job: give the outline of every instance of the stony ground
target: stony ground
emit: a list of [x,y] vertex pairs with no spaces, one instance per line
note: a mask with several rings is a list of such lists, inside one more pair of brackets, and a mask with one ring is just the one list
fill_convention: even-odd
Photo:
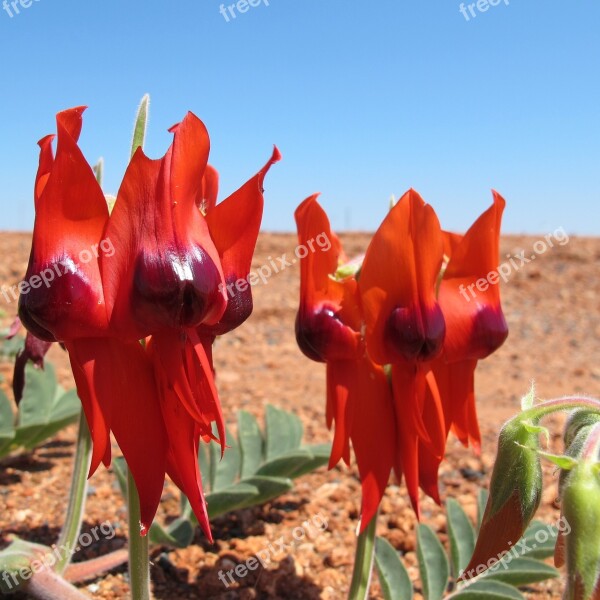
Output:
[[[486,485],[493,462],[497,434],[502,423],[518,410],[519,400],[535,378],[539,395],[545,398],[578,392],[600,396],[600,280],[597,275],[600,240],[575,238],[535,256],[536,260],[511,273],[509,281],[502,286],[504,308],[511,334],[503,348],[479,366],[477,377],[478,406],[484,443],[480,459],[451,439],[441,471],[442,496],[457,498],[474,518],[477,489]],[[349,585],[361,489],[354,469],[339,467],[328,472],[324,469],[298,479],[294,490],[264,507],[242,511],[213,521],[216,544],[210,545],[197,533],[193,545],[184,550],[154,549],[152,573],[156,598],[173,599],[227,598],[345,599]],[[296,412],[303,421],[307,442],[327,442],[331,437],[324,424],[324,367],[306,360],[295,345],[293,327],[298,295],[298,264],[294,264],[255,288],[255,312],[243,327],[218,341],[215,353],[219,389],[227,421],[234,423],[236,409],[245,408],[261,418],[267,402]],[[0,544],[5,545],[11,532],[35,542],[50,544],[56,540],[64,512],[76,430],[72,426],[33,453],[9,457],[0,463]],[[78,561],[122,547],[125,542],[123,500],[115,488],[114,475],[101,468],[92,478],[85,519],[86,531],[108,519],[116,526],[116,537],[96,543],[77,555]],[[414,550],[415,519],[402,486],[390,485],[383,503],[378,529],[403,555],[417,590],[420,586]],[[268,568],[255,571],[228,589],[218,580],[218,571],[232,568],[281,537],[291,543],[293,529],[318,514],[327,520],[326,531],[313,531],[306,540],[274,558]],[[0,234],[0,283],[16,284],[25,271],[30,241],[28,234]],[[82,584],[82,589],[93,598],[114,599],[127,597],[126,569],[121,566],[99,580]],[[254,266],[268,265],[269,257],[292,256],[296,241],[292,235],[262,234]],[[557,519],[555,471],[548,466],[545,471],[546,485],[540,515],[549,524]],[[422,518],[446,539],[445,512],[426,498]],[[532,253],[537,237],[507,237],[502,240],[502,254]],[[73,386],[64,352],[55,346],[49,358],[57,366],[64,386]],[[551,582],[526,591],[529,598],[560,598],[560,582]],[[158,519],[165,519],[174,513],[177,497],[172,484],[167,484]],[[365,233],[342,236],[349,255],[364,251],[369,238]],[[0,298],[2,325],[7,326],[16,312],[16,303]],[[0,363],[6,391],[11,378],[11,364]],[[558,447],[560,422],[555,419],[552,444]],[[379,585],[374,581],[371,598],[382,598]]]

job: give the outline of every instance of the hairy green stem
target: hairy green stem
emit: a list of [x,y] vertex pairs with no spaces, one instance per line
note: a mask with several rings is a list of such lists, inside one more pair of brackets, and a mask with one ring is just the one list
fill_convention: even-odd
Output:
[[592,398],[580,396],[566,396],[564,397],[545,401],[523,411],[518,416],[519,420],[532,419],[540,419],[553,413],[583,409],[600,414],[600,402]]
[[373,567],[375,546],[376,526],[378,513],[377,512],[363,532],[358,537],[350,591],[348,596],[349,600],[365,600],[368,595]]
[[140,532],[140,526],[141,517],[139,497],[135,483],[132,475],[130,469],[128,469],[127,482],[128,523],[129,537],[129,572],[132,600],[150,600],[151,596],[150,585],[149,562],[149,541],[147,535],[142,536]]
[[88,484],[88,475],[91,463],[92,443],[90,433],[83,410],[80,415],[78,437],[75,452],[75,459],[66,518],[56,545],[62,549],[60,558],[55,567],[56,572],[62,574],[69,564],[72,556],[77,550]]

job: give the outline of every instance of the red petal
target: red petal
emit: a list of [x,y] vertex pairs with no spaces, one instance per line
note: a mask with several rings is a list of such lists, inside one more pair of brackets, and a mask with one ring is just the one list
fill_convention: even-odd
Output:
[[218,324],[210,328],[212,335],[221,335],[241,325],[252,312],[252,294],[250,285],[239,285],[242,291],[233,285],[239,280],[247,281],[262,219],[264,202],[263,195],[263,184],[265,176],[272,165],[281,159],[281,155],[275,146],[272,156],[265,166],[251,179],[239,189],[226,199],[207,212],[206,220],[220,258],[228,292],[228,305]]
[[444,333],[443,320],[435,299],[435,288],[443,257],[443,239],[438,220],[431,206],[427,205],[415,191],[409,190],[389,212],[369,244],[359,279],[359,289],[365,317],[367,347],[372,360],[381,365],[413,358],[428,359],[433,357],[440,351]]
[[[361,355],[360,331],[362,320],[356,292],[357,288],[356,280],[352,277],[337,281],[329,277],[336,272],[341,247],[332,234],[327,216],[317,201],[317,194],[307,199],[297,208],[295,215],[298,231],[299,245],[308,249],[312,243],[314,251],[309,251],[300,263],[301,277],[300,307],[296,323],[296,337],[301,350],[310,358],[316,361],[354,359]],[[314,242],[319,240],[323,241],[316,249]]]
[[58,144],[56,158],[52,163],[49,137],[42,141],[40,163],[36,187],[37,203],[31,255],[25,280],[31,287],[21,293],[19,305],[20,315],[24,325],[39,338],[48,341],[63,340],[102,335],[107,325],[97,258],[98,247],[108,218],[107,203],[93,173],[76,143],[81,126],[81,108],[57,114]]
[[198,434],[195,422],[180,402],[176,394],[163,387],[164,393],[161,400],[161,406],[169,441],[169,452],[167,466],[167,472],[188,498],[201,527],[210,542],[213,542],[202,486],[198,463]]
[[395,458],[395,454],[397,434],[391,389],[384,370],[366,358],[357,362],[353,370],[356,379],[351,388],[351,400],[353,404],[351,437],[362,484],[361,533],[376,514],[388,483]]
[[419,444],[424,445],[431,455],[441,459],[446,441],[443,413],[440,400],[435,391],[427,389],[428,376],[421,366],[403,364],[392,364],[392,383],[398,435],[398,450],[400,458],[400,469],[404,475],[410,499],[417,516],[420,516],[418,489],[420,480]]
[[499,260],[499,241],[501,220],[505,202],[500,195],[494,192],[494,201],[491,207],[480,216],[458,244],[453,248],[451,257],[439,289],[439,300],[446,322],[447,331],[444,346],[444,357],[450,362],[465,359],[483,359],[501,346],[508,334],[508,328],[501,309],[498,268]]
[[[164,482],[167,452],[167,436],[160,407],[152,365],[143,347],[138,342],[126,343],[110,338],[105,339],[83,340],[69,345],[76,355],[76,361],[82,367],[86,377],[88,389],[96,399],[95,405],[100,407],[101,411],[114,434],[134,478],[140,499],[142,532],[150,527],[160,501]],[[97,425],[94,414],[90,428]]]
[[139,148],[126,171],[105,235],[114,245],[113,255],[100,258],[106,300],[112,323],[121,336],[138,339],[165,329],[186,327],[217,322],[227,307],[223,276],[217,251],[211,239],[206,221],[196,206],[196,200],[202,189],[202,178],[208,153],[208,135],[201,121],[189,113],[181,124],[176,126],[173,144],[163,159],[156,161],[149,160]]
[[215,206],[217,201],[219,178],[218,171],[210,165],[207,165],[202,179],[202,192],[199,207],[204,215],[211,211]]

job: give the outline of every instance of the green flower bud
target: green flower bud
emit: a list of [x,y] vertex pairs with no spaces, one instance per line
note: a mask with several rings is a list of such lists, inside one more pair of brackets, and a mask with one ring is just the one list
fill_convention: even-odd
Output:
[[586,600],[597,597],[599,591],[598,578],[600,562],[600,477],[598,473],[598,463],[583,459],[566,476],[562,492],[562,512],[571,530],[569,535],[564,536],[564,551],[567,569],[567,579],[564,600]]
[[480,574],[510,550],[520,539],[538,507],[541,499],[542,483],[542,474],[540,460],[537,452],[539,448],[539,428],[537,422],[522,421],[520,415],[505,423],[500,433],[496,458],[490,484],[490,493],[473,556],[461,577],[466,580]]

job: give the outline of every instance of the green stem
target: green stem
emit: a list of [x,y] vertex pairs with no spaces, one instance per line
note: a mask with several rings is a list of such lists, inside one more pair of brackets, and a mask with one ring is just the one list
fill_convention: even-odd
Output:
[[378,512],[377,512],[362,533],[358,535],[353,572],[349,596],[349,600],[363,600],[367,598],[372,573],[374,558],[376,528]]
[[532,407],[521,412],[517,417],[519,420],[532,419],[540,419],[555,412],[569,411],[579,409],[583,409],[600,414],[600,402],[592,398],[575,396],[566,396],[566,397],[554,399],[542,402]]
[[57,543],[58,548],[62,549],[60,559],[57,563],[55,569],[61,575],[69,564],[72,556],[78,546],[78,542],[86,497],[87,495],[88,475],[91,463],[92,445],[90,433],[83,410],[82,409],[80,417],[77,443],[75,453],[75,459],[66,518]]
[[139,497],[135,483],[132,475],[130,469],[128,469],[127,490],[129,541],[129,574],[132,600],[151,600],[149,565],[149,542],[148,535],[142,536],[140,532],[140,527],[141,515]]

